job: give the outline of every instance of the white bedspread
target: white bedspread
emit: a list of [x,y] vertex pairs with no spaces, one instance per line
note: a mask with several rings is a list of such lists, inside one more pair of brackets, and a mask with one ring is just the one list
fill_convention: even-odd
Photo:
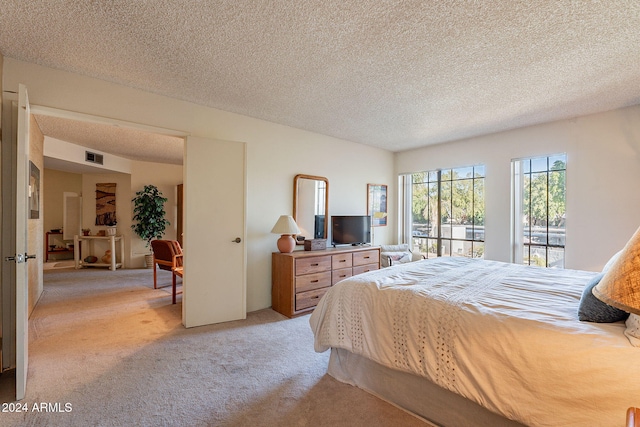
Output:
[[337,284],[324,296],[309,319],[315,335],[315,350],[321,352],[333,347],[346,349],[389,367],[423,376],[441,386],[508,418],[533,426],[623,426],[627,407],[640,405],[640,348],[631,346],[624,334],[625,323],[600,324],[581,322],[576,317],[581,292],[594,273],[584,271],[548,269],[482,260],[444,257],[401,265],[352,277]]

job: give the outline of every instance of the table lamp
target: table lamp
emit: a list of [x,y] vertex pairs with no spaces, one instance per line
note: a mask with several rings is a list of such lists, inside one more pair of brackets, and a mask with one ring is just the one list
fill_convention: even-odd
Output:
[[299,234],[300,230],[291,215],[281,215],[271,231],[271,233],[277,234],[281,234],[281,236],[277,242],[277,246],[280,252],[285,253],[290,253],[294,250],[296,243],[292,235]]

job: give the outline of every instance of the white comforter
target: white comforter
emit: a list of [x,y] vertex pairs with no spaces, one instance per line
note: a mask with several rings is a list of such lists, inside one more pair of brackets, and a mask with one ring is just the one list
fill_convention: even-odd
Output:
[[423,376],[440,385],[508,418],[533,426],[614,426],[623,424],[627,407],[640,405],[640,348],[631,346],[624,333],[625,323],[599,324],[578,321],[577,312],[581,292],[594,273],[582,271],[549,269],[463,258],[439,258],[401,265],[352,277],[337,284],[324,296],[309,319],[315,335],[315,350],[321,352],[333,347],[346,349],[389,367]]

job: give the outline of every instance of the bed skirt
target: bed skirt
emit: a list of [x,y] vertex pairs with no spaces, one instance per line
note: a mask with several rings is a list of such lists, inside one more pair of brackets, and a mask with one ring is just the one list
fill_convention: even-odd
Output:
[[358,387],[438,426],[447,426],[458,427],[463,426],[510,427],[523,425],[494,413],[473,402],[445,389],[426,379],[404,372],[388,368],[361,356],[355,354],[343,349],[332,348],[328,368],[328,373],[337,380]]

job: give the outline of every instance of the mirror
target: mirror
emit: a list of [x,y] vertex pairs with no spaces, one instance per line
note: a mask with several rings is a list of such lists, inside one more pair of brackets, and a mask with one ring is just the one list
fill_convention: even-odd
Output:
[[[322,239],[327,239],[328,206],[329,188],[328,178],[323,177],[299,174],[294,177],[293,217],[301,231],[300,236],[304,236],[307,240],[319,238]],[[303,241],[297,241],[298,244],[303,244]]]

